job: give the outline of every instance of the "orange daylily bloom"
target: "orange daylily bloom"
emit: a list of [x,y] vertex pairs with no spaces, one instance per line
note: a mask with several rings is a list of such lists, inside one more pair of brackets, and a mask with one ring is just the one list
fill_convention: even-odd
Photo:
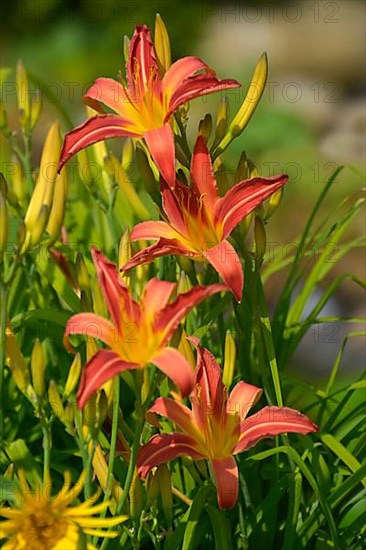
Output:
[[257,177],[241,181],[232,187],[222,198],[219,194],[213,172],[211,159],[204,138],[200,135],[196,142],[191,165],[191,188],[177,181],[173,190],[161,179],[161,188],[166,221],[147,221],[136,225],[131,232],[131,241],[157,239],[156,243],[139,252],[123,266],[123,271],[147,262],[159,256],[171,254],[188,256],[195,260],[209,262],[216,270],[233,293],[238,301],[241,300],[243,288],[243,272],[240,259],[227,238],[239,222],[288,181],[288,175],[280,175],[269,178]]
[[68,336],[72,334],[83,334],[103,341],[111,349],[100,349],[85,366],[77,396],[79,408],[83,407],[90,396],[108,380],[126,370],[144,368],[150,363],[154,364],[178,386],[183,395],[190,394],[194,384],[194,373],[190,364],[176,349],[166,346],[182,318],[195,306],[209,296],[226,289],[225,285],[196,286],[189,291],[179,295],[175,301],[168,303],[177,284],[156,279],[151,279],[146,286],[140,301],[136,302],[131,296],[128,289],[120,277],[115,264],[106,259],[100,251],[92,248],[92,255],[96,267],[99,283],[109,310],[111,321],[93,313],[80,313],[71,317],[66,325],[65,336],[65,345],[69,345]]
[[[196,97],[222,90],[241,86],[237,81],[230,79],[221,80],[216,77],[215,72],[198,57],[190,56],[181,59],[172,64],[163,77],[160,76],[156,54],[149,29],[144,25],[137,25],[130,43],[129,56],[126,66],[127,87],[110,78],[98,78],[84,96],[84,102],[100,113],[66,135],[60,162],[59,170],[69,158],[82,149],[94,143],[109,138],[123,137],[144,138],[152,157],[164,179],[173,187],[175,183],[175,160],[174,135],[169,120],[178,107]],[[106,114],[103,105],[112,110],[116,114]]]
[[188,456],[194,459],[209,459],[217,486],[218,505],[222,508],[233,508],[238,497],[238,470],[234,455],[245,451],[262,439],[289,432],[304,434],[317,431],[317,427],[308,417],[293,409],[287,407],[267,406],[246,419],[249,411],[258,400],[263,390],[241,380],[228,395],[222,380],[221,370],[210,351],[199,346],[196,339],[190,338],[196,344],[198,352],[195,389],[191,396],[192,410],[175,399],[159,397],[149,411],[169,418],[181,431],[154,435],[140,450],[137,463],[140,476],[145,478],[152,468],[181,456]]

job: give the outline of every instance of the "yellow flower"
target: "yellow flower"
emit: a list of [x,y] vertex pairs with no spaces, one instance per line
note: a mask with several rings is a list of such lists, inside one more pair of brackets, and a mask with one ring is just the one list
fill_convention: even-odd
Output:
[[[126,520],[128,516],[119,516],[112,518],[93,517],[106,510],[110,503],[106,502],[94,505],[99,496],[98,492],[81,504],[73,506],[69,505],[80,495],[85,479],[85,472],[81,475],[77,483],[72,487],[70,472],[65,472],[64,477],[64,485],[55,496],[51,496],[51,484],[42,485],[36,484],[35,489],[31,490],[25,479],[24,474],[19,472],[20,488],[17,494],[17,506],[12,508],[0,507],[0,516],[6,519],[0,525],[0,539],[8,538],[3,547],[4,550],[75,550],[78,546],[80,534],[112,538],[118,535],[118,531],[108,531],[101,529],[115,526]],[[91,550],[95,548],[92,544],[88,543],[86,549]]]

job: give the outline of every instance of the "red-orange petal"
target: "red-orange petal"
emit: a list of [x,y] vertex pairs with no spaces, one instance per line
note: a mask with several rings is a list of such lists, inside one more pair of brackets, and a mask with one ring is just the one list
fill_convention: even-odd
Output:
[[164,348],[150,360],[155,365],[170,378],[179,389],[184,397],[190,394],[193,388],[195,380],[194,371],[189,363],[177,349],[173,348]]
[[256,208],[271,195],[282,187],[288,182],[288,175],[280,175],[269,178],[256,177],[252,179],[244,180],[233,186],[217,203],[215,214],[215,222],[223,225],[223,238],[227,237],[241,220]]
[[201,96],[213,93],[220,92],[224,95],[225,91],[232,88],[240,87],[240,84],[236,80],[230,79],[223,79],[221,80],[211,74],[198,74],[198,75],[188,78],[180,85],[172,95],[170,100],[169,107],[165,120],[168,120],[172,113],[181,105],[191,100]]
[[229,395],[226,407],[226,411],[229,413],[237,412],[240,420],[244,419],[247,415],[249,411],[255,404],[258,400],[263,392],[263,390],[253,385],[249,384],[244,381],[239,381],[235,386]]
[[141,477],[145,478],[152,468],[159,465],[182,456],[188,456],[194,459],[200,459],[205,458],[201,453],[196,450],[194,440],[186,434],[173,433],[171,434],[158,434],[152,437],[149,442],[142,447],[139,452],[137,462],[138,472]]
[[230,509],[234,507],[237,501],[238,497],[239,482],[238,479],[238,470],[236,462],[234,458],[231,456],[224,459],[215,460],[211,460],[212,467],[215,478],[217,489],[218,504],[221,509]]
[[83,408],[86,402],[92,394],[106,382],[115,376],[126,370],[139,368],[139,365],[124,361],[114,352],[110,350],[99,350],[85,366],[82,375],[79,388],[77,394],[77,399],[79,408]]
[[226,285],[217,283],[207,286],[197,286],[185,293],[180,294],[175,302],[168,304],[157,316],[155,325],[155,329],[159,331],[166,331],[165,341],[168,341],[179,324],[179,323],[191,309],[207,298],[218,292],[227,290]]
[[161,175],[170,187],[174,188],[175,184],[175,158],[174,135],[170,125],[167,123],[160,127],[149,130],[144,132],[144,138],[152,158],[157,166]]
[[84,103],[99,111],[102,110],[102,104],[108,107],[123,117],[125,117],[126,105],[130,103],[124,88],[120,83],[113,79],[101,77],[97,79],[91,87],[87,91],[83,98]]
[[115,342],[118,336],[114,325],[106,319],[93,313],[89,313],[85,312],[74,315],[67,322],[65,330],[65,338],[72,334],[78,334],[98,339],[110,346]]
[[312,432],[316,432],[318,428],[307,416],[302,414],[298,411],[291,408],[286,407],[266,406],[258,412],[242,421],[240,425],[240,439],[234,450],[235,454],[242,452],[253,446],[262,439],[267,438],[272,438],[279,434],[291,432],[302,434],[306,434]]
[[113,322],[118,330],[121,323],[121,310],[124,309],[131,322],[139,323],[140,317],[139,305],[132,299],[127,288],[118,273],[116,265],[107,259],[102,252],[92,247],[91,251],[98,277],[99,284],[106,302]]
[[147,221],[138,224],[134,226],[131,232],[130,237],[130,241],[146,240],[163,238],[172,239],[179,238],[179,234],[172,226],[167,223],[163,221]]
[[60,172],[63,166],[70,158],[81,150],[95,143],[105,139],[123,137],[141,137],[141,135],[135,132],[133,127],[130,121],[114,114],[102,114],[91,118],[65,135],[64,142],[60,157],[58,172]]
[[194,421],[192,411],[187,407],[181,403],[171,398],[159,397],[148,411],[163,416],[164,416],[176,424],[184,432],[192,436],[192,431],[194,434]]
[[203,202],[208,210],[210,215],[214,216],[214,209],[219,196],[215,178],[213,172],[211,158],[207,146],[203,137],[199,135],[196,141],[191,163],[191,178],[198,194],[203,196]]
[[244,275],[240,259],[235,250],[227,240],[224,240],[214,247],[210,248],[203,252],[203,254],[209,262],[219,274],[228,287],[232,292],[239,303],[242,298],[243,287],[244,283]]

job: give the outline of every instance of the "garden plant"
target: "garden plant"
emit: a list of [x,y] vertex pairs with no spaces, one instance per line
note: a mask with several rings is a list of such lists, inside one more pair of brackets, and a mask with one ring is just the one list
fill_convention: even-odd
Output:
[[[365,402],[366,380],[361,370],[353,370],[353,379],[338,380],[348,340],[362,336],[358,317],[324,317],[323,309],[343,284],[364,285],[353,273],[337,273],[314,302],[313,294],[331,275],[336,260],[329,261],[329,244],[339,260],[363,243],[347,231],[363,205],[361,192],[344,193],[336,212],[330,212],[326,201],[345,169],[339,166],[325,183],[300,232],[294,255],[266,254],[272,216],[287,217],[282,198],[291,181],[285,172],[263,177],[247,150],[238,157],[234,171],[228,169],[225,153],[234,142],[239,145],[266,86],[268,63],[265,53],[258,61],[249,86],[220,74],[195,55],[172,61],[169,37],[163,20],[157,14],[154,31],[139,23],[124,44],[125,70],[115,79],[100,76],[84,93],[84,123],[64,130],[57,119],[50,125],[37,166],[32,159],[33,136],[43,107],[38,95],[29,93],[31,79],[21,61],[16,68],[18,128],[8,122],[6,103],[1,105],[1,132],[9,147],[12,170],[0,179],[0,262],[1,328],[0,341],[1,539],[5,550],[127,549],[264,548],[360,549],[364,547],[366,480]],[[312,327],[341,321],[350,324],[350,333],[342,343],[327,382],[316,385],[296,379],[289,367],[303,338]],[[189,102],[200,101],[210,93],[213,110],[196,121]],[[281,272],[281,287],[269,308],[268,281]],[[239,90],[240,103],[228,100],[233,89]],[[11,71],[2,68],[1,81],[11,78]]]

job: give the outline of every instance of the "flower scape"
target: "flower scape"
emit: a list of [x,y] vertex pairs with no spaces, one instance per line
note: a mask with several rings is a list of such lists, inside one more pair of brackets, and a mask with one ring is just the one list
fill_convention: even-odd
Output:
[[[333,389],[337,365],[325,391],[312,387],[302,391],[285,370],[308,327],[316,325],[322,306],[304,318],[308,294],[326,273],[326,269],[302,271],[309,247],[339,230],[305,234],[272,318],[267,307],[266,277],[290,264],[285,262],[266,271],[266,226],[279,207],[289,176],[284,173],[264,177],[243,151],[234,171],[228,171],[224,153],[235,140],[238,145],[265,89],[268,69],[266,54],[260,58],[246,93],[235,79],[218,77],[215,70],[198,57],[190,56],[172,62],[169,35],[161,17],[156,15],[154,36],[145,24],[136,24],[131,40],[125,39],[125,76],[97,78],[84,95],[88,119],[62,136],[59,122],[55,120],[47,134],[37,170],[30,170],[32,135],[40,115],[40,105],[31,95],[18,93],[19,141],[2,115],[2,132],[12,149],[15,171],[6,178],[1,176],[1,364],[2,411],[0,421],[2,479],[0,536],[4,550],[61,550],[123,548],[263,548],[360,548],[354,523],[360,506],[359,484],[363,482],[360,444],[351,443],[356,456],[331,434],[334,424],[344,435],[342,399]],[[216,114],[206,113],[195,127],[189,104],[210,93]],[[15,71],[18,89],[29,90],[29,78],[21,62]],[[343,515],[339,534],[334,515],[340,506]],[[69,165],[76,164],[77,180],[69,181]],[[359,426],[357,414],[349,411],[354,432]],[[228,100],[228,90],[235,90],[239,105]],[[350,494],[354,508],[343,499]],[[352,388],[364,387],[359,380]]]

